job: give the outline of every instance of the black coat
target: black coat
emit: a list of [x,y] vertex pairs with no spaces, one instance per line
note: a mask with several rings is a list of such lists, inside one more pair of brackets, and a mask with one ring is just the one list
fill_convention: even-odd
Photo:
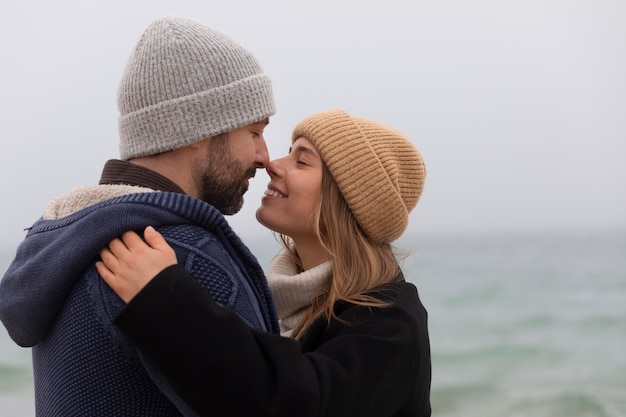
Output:
[[420,301],[414,285],[401,281],[386,285],[373,295],[392,304],[383,308],[369,308],[343,302],[336,303],[335,310],[339,319],[328,324],[326,320],[317,320],[300,343],[292,339],[251,329],[231,311],[217,305],[180,265],[166,269],[148,284],[128,305],[116,320],[116,324],[164,374],[182,398],[203,416],[251,416],[320,417],[341,416],[404,417],[430,416],[431,363],[426,311]]

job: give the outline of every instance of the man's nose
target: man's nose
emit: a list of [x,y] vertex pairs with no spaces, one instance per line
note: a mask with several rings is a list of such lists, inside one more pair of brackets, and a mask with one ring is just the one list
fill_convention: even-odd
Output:
[[267,167],[269,163],[269,154],[265,140],[262,136],[258,142],[257,141],[256,148],[256,153],[255,166],[257,169],[261,169]]

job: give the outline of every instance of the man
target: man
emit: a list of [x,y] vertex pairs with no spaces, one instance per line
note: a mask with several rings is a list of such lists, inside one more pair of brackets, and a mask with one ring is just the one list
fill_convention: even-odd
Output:
[[270,161],[262,132],[275,111],[270,79],[264,74],[254,56],[223,34],[186,19],[168,18],[156,20],[143,34],[128,63],[119,88],[120,159],[106,162],[99,185],[78,188],[52,201],[29,231],[0,284],[0,317],[15,342],[22,346],[32,346],[36,410],[39,416],[168,416],[193,415],[159,375],[110,322],[125,305],[98,276],[94,265],[99,250],[116,236],[129,229],[142,230],[149,224],[157,227],[176,250],[179,262],[187,267],[214,299],[238,313],[249,325],[262,331],[278,332],[277,321],[271,298],[261,267],[225,221],[224,215],[238,212],[250,179]]

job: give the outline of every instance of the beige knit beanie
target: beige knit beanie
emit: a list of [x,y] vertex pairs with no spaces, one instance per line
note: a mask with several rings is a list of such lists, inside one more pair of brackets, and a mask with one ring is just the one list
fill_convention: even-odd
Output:
[[122,78],[118,94],[120,142],[119,146],[121,159],[147,156],[179,148],[209,137],[264,120],[275,113],[275,108],[270,80],[252,54],[223,34],[195,22],[180,18],[162,18],[152,23],[143,34],[129,60]]
[[413,144],[401,133],[389,127],[374,121],[350,115],[342,110],[331,110],[309,116],[297,125],[292,136],[293,141],[300,137],[305,137],[314,144],[332,175],[357,221],[367,236],[375,242],[381,243],[392,242],[402,234],[408,225],[408,215],[416,205],[423,189],[426,174],[424,162],[420,154]]

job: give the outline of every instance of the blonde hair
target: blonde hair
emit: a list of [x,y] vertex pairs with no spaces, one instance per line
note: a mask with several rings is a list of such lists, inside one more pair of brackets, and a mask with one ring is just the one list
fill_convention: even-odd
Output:
[[[400,272],[399,259],[400,254],[395,252],[390,243],[375,243],[363,232],[325,164],[323,168],[321,197],[315,214],[312,219],[317,237],[331,256],[332,264],[332,272],[331,285],[328,291],[315,298],[294,328],[291,336],[300,340],[317,319],[325,317],[328,322],[337,318],[334,311],[334,306],[337,301],[344,301],[359,305],[373,307],[385,307],[386,303],[366,293],[377,287],[396,280]],[[299,269],[302,269],[301,261],[291,239],[285,235],[280,235],[281,241]]]

